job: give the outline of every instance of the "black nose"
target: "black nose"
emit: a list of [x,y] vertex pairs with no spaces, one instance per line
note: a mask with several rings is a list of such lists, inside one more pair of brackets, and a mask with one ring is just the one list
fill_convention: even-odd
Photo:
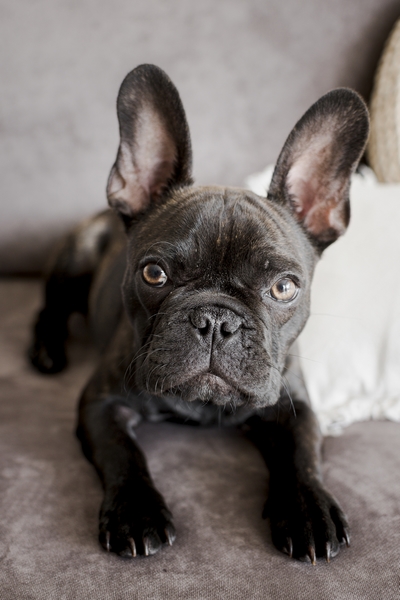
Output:
[[189,312],[189,319],[191,323],[200,337],[205,338],[213,335],[222,338],[227,338],[232,336],[239,331],[242,321],[239,316],[229,309],[208,307],[209,308],[196,308]]

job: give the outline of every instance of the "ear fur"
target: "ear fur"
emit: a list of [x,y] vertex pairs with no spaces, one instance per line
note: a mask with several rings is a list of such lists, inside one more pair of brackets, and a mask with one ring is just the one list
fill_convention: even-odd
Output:
[[131,71],[125,78],[120,88],[117,101],[117,110],[120,133],[120,143],[116,160],[110,172],[107,187],[107,195],[110,206],[114,207],[126,221],[149,209],[152,203],[160,201],[164,192],[173,185],[191,184],[191,166],[192,160],[190,135],[183,106],[176,88],[166,74],[159,67],[144,64]]
[[277,162],[268,193],[269,198],[290,207],[295,217],[303,226],[312,242],[321,251],[343,234],[348,224],[350,215],[349,198],[350,179],[357,166],[365,147],[369,131],[368,111],[364,102],[356,92],[346,88],[339,88],[328,93],[322,97],[306,112],[293,129],[285,143]]

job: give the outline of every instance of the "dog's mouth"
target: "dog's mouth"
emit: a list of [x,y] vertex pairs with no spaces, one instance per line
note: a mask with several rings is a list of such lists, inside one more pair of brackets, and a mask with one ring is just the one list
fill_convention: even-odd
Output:
[[160,390],[161,395],[166,396],[174,396],[178,395],[187,402],[200,401],[205,403],[210,402],[218,406],[222,406],[231,405],[240,406],[244,404],[248,397],[238,386],[230,382],[226,379],[210,371],[200,373],[186,381],[176,386],[172,386],[165,390]]

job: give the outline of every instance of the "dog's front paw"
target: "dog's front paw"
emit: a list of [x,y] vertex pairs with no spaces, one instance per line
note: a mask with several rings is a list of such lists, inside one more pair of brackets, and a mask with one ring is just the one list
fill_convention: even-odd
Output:
[[54,374],[63,370],[67,363],[64,347],[62,344],[49,345],[37,338],[28,351],[29,358],[33,366],[42,373],[47,374]]
[[51,319],[48,314],[45,308],[39,314],[34,330],[34,339],[28,351],[29,358],[33,366],[39,371],[46,374],[54,374],[63,370],[67,362],[65,351],[64,342],[66,335],[66,331],[63,326]]
[[138,555],[149,556],[159,551],[164,544],[172,545],[176,537],[175,527],[172,522],[172,515],[167,508],[161,495],[152,487],[128,489],[119,490],[116,494],[106,493],[100,512],[100,520],[99,539],[102,546],[108,551],[114,552],[121,556],[132,558]]
[[345,515],[335,500],[320,483],[307,484],[298,484],[283,489],[271,490],[270,497],[266,504],[264,515],[270,517],[271,530],[273,542],[278,549],[292,557],[315,564],[318,557],[323,557],[329,562],[331,558],[337,555],[342,543],[349,545],[350,541],[349,527]]

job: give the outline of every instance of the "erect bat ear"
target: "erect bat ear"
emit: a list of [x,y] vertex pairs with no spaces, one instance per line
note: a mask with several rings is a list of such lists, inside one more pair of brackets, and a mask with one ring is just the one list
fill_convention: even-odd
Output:
[[340,88],[328,93],[322,97],[306,112],[293,129],[285,143],[277,162],[268,193],[269,198],[290,207],[295,217],[301,224],[314,244],[321,251],[343,234],[348,224],[350,215],[349,198],[350,179],[359,162],[367,141],[369,130],[369,121],[367,107],[359,95],[350,89]]
[[110,172],[107,187],[107,195],[110,206],[114,208],[127,220],[148,209],[152,204],[160,201],[164,192],[172,186],[191,184],[191,149],[190,136],[185,114],[177,89],[165,73],[159,67],[144,64],[134,69],[125,78],[120,88],[117,103],[117,109],[120,133],[120,143],[116,160]]

